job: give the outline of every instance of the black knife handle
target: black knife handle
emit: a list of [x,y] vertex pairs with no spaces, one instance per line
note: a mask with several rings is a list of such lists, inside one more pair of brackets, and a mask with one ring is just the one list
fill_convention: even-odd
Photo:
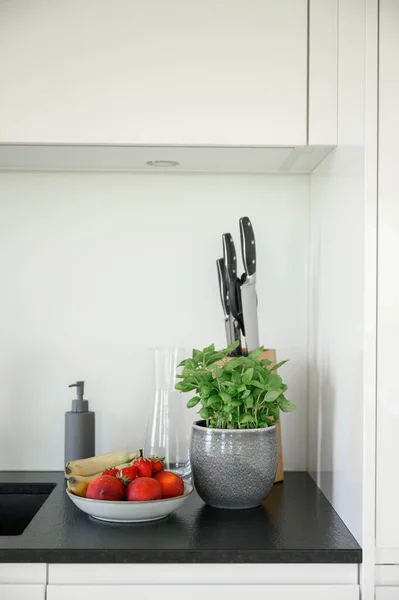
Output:
[[228,297],[228,301],[230,312],[237,321],[238,321],[242,331],[244,332],[244,328],[241,305],[241,300],[240,281],[237,276],[237,257],[234,242],[231,234],[227,233],[222,235],[225,271],[226,285]]
[[242,255],[244,267],[246,272],[248,276],[254,275],[256,271],[256,252],[255,237],[253,228],[250,219],[247,217],[242,217],[240,220],[240,229],[241,241]]
[[226,315],[230,314],[230,311],[228,299],[228,293],[226,284],[225,269],[224,259],[222,257],[216,261],[218,276],[221,302],[224,312]]
[[237,278],[237,258],[235,246],[233,239],[230,233],[227,233],[222,235],[224,260],[226,272],[231,280]]

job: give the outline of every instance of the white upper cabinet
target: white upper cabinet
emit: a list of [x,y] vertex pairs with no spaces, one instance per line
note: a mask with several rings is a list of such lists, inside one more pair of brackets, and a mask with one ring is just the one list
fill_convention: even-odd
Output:
[[[399,284],[398,267],[399,245],[399,175],[398,171],[399,155],[398,137],[399,133],[399,40],[398,36],[399,16],[399,3],[395,0],[380,0],[379,90],[379,189],[378,212],[379,229],[378,238],[378,343],[377,384],[377,498],[376,525],[377,563],[399,564],[399,519],[398,510],[399,488],[398,467],[399,445],[399,388],[398,365],[399,329]],[[381,598],[399,597],[399,587],[396,591],[397,596],[380,594]]]
[[[202,0],[198,2],[183,0],[154,0],[147,2],[136,0],[14,0],[0,3],[0,71],[0,143],[35,144],[180,145],[195,146],[301,146],[308,144],[308,0]],[[317,105],[319,99],[326,106],[325,90],[335,76],[327,59],[328,69],[323,69],[323,57],[334,51],[336,33],[334,19],[336,0],[320,0],[314,3],[330,6],[329,12],[318,11],[311,27],[320,33],[309,37],[322,49],[315,48],[314,76],[310,86],[315,95],[315,120],[324,119]],[[326,140],[318,138],[317,143],[335,143],[330,134]],[[324,78],[317,84],[319,74]]]

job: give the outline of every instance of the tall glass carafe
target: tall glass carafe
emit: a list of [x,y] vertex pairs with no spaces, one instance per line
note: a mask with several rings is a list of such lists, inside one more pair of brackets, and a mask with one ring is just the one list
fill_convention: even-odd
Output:
[[153,407],[148,421],[144,451],[146,456],[157,456],[165,458],[165,469],[173,471],[183,477],[189,477],[191,473],[189,454],[188,432],[185,417],[185,400],[182,394],[173,389],[177,381],[176,376],[179,370],[178,365],[185,357],[185,349],[175,348],[158,348],[154,350],[155,370],[155,393]]

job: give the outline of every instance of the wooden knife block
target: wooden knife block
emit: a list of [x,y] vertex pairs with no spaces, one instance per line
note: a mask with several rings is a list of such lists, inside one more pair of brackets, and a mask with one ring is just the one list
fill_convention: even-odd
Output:
[[[276,427],[277,432],[278,444],[278,464],[275,479],[275,483],[280,482],[284,480],[283,464],[282,447],[281,430],[281,426],[279,422]],[[258,360],[262,360],[266,359],[270,360],[273,364],[277,364],[276,355],[276,350],[272,349],[267,349],[260,355]]]

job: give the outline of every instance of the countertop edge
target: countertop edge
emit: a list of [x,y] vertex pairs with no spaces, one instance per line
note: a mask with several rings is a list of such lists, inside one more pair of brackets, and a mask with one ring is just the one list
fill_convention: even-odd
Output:
[[362,560],[362,550],[316,550],[312,551],[294,550],[267,551],[263,552],[227,551],[220,552],[208,551],[192,551],[188,552],[177,550],[158,551],[134,551],[105,549],[97,550],[60,549],[37,550],[12,549],[0,551],[0,563],[24,562],[29,563],[68,564],[81,563],[94,564],[99,563],[107,564],[142,564],[146,563],[171,564],[219,563],[272,564],[278,563],[295,564],[360,564]]

